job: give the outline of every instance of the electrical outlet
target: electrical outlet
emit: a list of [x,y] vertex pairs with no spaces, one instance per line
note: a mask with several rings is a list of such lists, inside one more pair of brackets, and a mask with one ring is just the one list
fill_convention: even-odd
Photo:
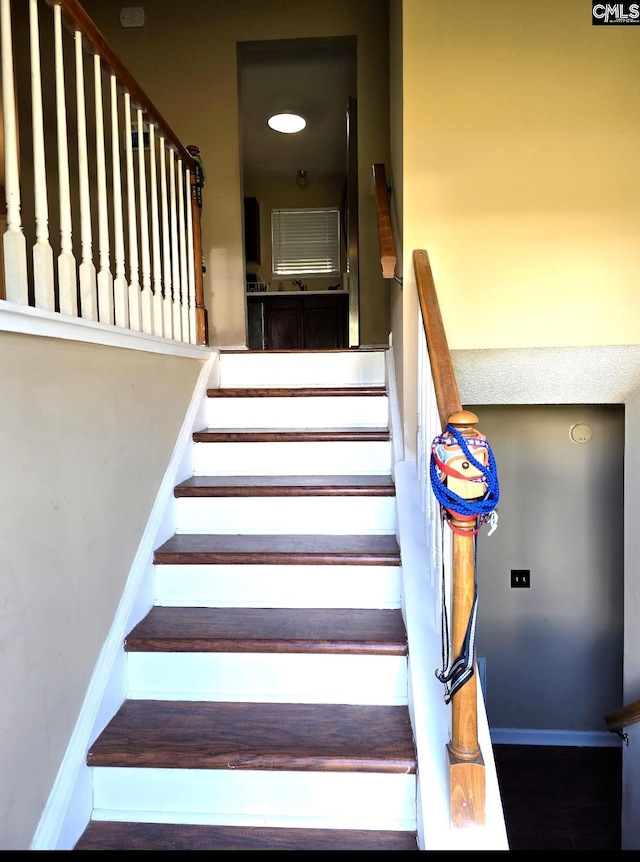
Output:
[[530,588],[530,570],[511,570],[511,588]]

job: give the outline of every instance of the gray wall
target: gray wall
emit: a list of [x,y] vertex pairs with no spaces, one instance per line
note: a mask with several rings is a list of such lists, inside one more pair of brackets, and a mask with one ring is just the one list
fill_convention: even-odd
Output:
[[[640,390],[626,403],[625,498],[625,608],[624,659],[624,702],[619,705],[632,703],[640,699],[640,608],[640,506]],[[637,814],[640,809],[640,723],[625,729],[629,736],[629,745],[623,747],[622,849],[640,849],[640,819]]]
[[[490,538],[483,528],[478,541],[479,598],[477,655],[486,657],[487,710],[491,727],[531,730],[604,731],[604,715],[622,705],[623,596],[623,512],[624,406],[470,406],[480,419],[479,430],[487,436],[496,459],[501,492],[498,529]],[[577,423],[587,423],[594,433],[590,443],[578,444],[570,439],[570,428]],[[510,588],[510,569],[531,569],[530,589]]]
[[158,490],[168,465],[201,368],[201,361],[1,332],[0,337],[0,455],[2,486],[0,509],[0,849],[28,850],[79,714],[94,666],[110,627]]

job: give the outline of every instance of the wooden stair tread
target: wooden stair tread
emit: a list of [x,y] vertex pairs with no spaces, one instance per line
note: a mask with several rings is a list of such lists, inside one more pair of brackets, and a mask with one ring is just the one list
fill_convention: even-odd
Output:
[[264,429],[229,428],[222,429],[214,428],[206,428],[193,433],[194,442],[214,443],[219,442],[367,442],[386,441],[390,440],[390,432],[388,428],[382,427],[375,428],[326,428],[297,430],[268,428]]
[[364,397],[373,396],[386,396],[387,390],[384,385],[354,386],[341,387],[308,387],[304,386],[286,387],[245,387],[223,388],[211,388],[207,390],[207,396],[211,398],[268,397],[327,397],[360,396]]
[[304,564],[310,565],[325,564],[370,565],[400,565],[400,551],[395,535],[309,535],[287,534],[268,535],[240,534],[199,534],[177,533],[154,551],[154,564],[264,564],[291,565]]
[[184,824],[118,822],[114,821],[92,821],[76,844],[73,850],[301,850],[418,850],[416,833],[409,831],[379,831],[363,830],[248,827]]
[[388,475],[367,475],[303,476],[215,476],[193,476],[177,485],[173,492],[176,497],[210,497],[243,496],[260,497],[283,496],[395,496],[395,486],[392,477]]
[[222,608],[194,607],[169,607],[155,606],[125,639],[126,651],[185,652],[251,652],[407,655],[406,633],[401,611],[394,609],[312,609],[226,607]]
[[408,708],[404,706],[186,701],[126,700],[86,755],[88,766],[211,769],[287,770],[333,772],[416,773],[416,758]]

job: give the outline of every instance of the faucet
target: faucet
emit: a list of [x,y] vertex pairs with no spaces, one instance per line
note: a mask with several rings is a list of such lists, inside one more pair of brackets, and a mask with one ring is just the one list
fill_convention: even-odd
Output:
[[307,285],[305,284],[300,280],[293,280],[293,285],[298,286],[300,290],[305,291],[309,290],[308,289]]

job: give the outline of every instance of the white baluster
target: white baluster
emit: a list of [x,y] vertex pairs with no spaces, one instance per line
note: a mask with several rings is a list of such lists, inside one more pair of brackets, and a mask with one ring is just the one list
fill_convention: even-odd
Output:
[[139,331],[141,327],[140,292],[136,208],[134,170],[132,139],[132,122],[130,94],[126,92],[124,96],[125,110],[125,143],[127,178],[128,215],[129,237],[129,270],[130,274],[128,295],[129,299],[129,325],[131,329]]
[[111,74],[111,116],[113,191],[114,252],[115,264],[114,294],[115,310],[115,325],[128,329],[129,321],[128,289],[125,272],[125,258],[121,172],[120,149],[120,134],[117,101],[117,81],[115,76]]
[[16,116],[10,0],[1,0],[0,13],[0,28],[2,51],[2,88],[4,133],[5,189],[7,211],[7,229],[3,237],[5,281],[6,297],[8,301],[28,306],[28,285],[26,241],[22,229],[18,153],[17,121]]
[[160,162],[161,184],[162,223],[163,233],[163,261],[164,283],[163,315],[164,325],[164,334],[166,338],[173,338],[173,311],[171,258],[167,187],[166,162],[166,150],[164,138],[160,138]]
[[100,57],[96,53],[94,60],[95,103],[96,117],[96,151],[98,198],[99,269],[97,277],[98,293],[98,313],[100,322],[113,326],[114,318],[113,276],[110,269],[106,168],[101,63]]
[[58,257],[58,284],[60,313],[76,317],[78,313],[77,288],[77,265],[73,252],[68,147],[62,35],[61,8],[58,4],[53,6],[54,21],[55,71],[59,186],[60,230],[60,253]]
[[152,300],[148,210],[144,137],[144,127],[142,110],[138,109],[137,114],[139,177],[140,212],[141,275],[142,288],[141,299],[142,332],[152,333],[153,329],[152,322]]
[[150,124],[149,132],[150,140],[150,180],[151,202],[152,244],[153,268],[153,333],[158,336],[162,336],[164,331],[163,322],[162,270],[161,265],[160,236],[159,221],[156,155],[155,128],[154,124]]
[[182,341],[189,342],[189,316],[188,287],[186,251],[186,239],[184,181],[183,162],[179,159],[177,165],[178,197],[178,213],[179,219],[178,226],[179,236],[180,258],[181,308],[181,323]]
[[197,342],[196,323],[195,286],[194,238],[193,229],[193,218],[191,200],[191,173],[187,168],[186,175],[186,186],[185,186],[187,198],[186,208],[187,220],[187,248],[188,270],[188,293],[189,315],[189,341],[194,344]]
[[34,170],[36,239],[33,251],[35,302],[37,307],[51,311],[55,309],[53,250],[49,242],[48,211],[44,135],[38,19],[38,0],[29,0],[30,32],[30,46],[32,101],[33,148]]
[[84,319],[97,320],[96,270],[93,262],[92,251],[91,204],[90,199],[85,102],[82,33],[75,30],[76,91],[79,183],[81,231],[81,263],[79,267],[81,314]]
[[171,248],[173,291],[173,338],[181,341],[180,281],[180,274],[177,221],[175,152],[171,148],[169,165],[170,169],[170,185],[169,189],[170,197]]

